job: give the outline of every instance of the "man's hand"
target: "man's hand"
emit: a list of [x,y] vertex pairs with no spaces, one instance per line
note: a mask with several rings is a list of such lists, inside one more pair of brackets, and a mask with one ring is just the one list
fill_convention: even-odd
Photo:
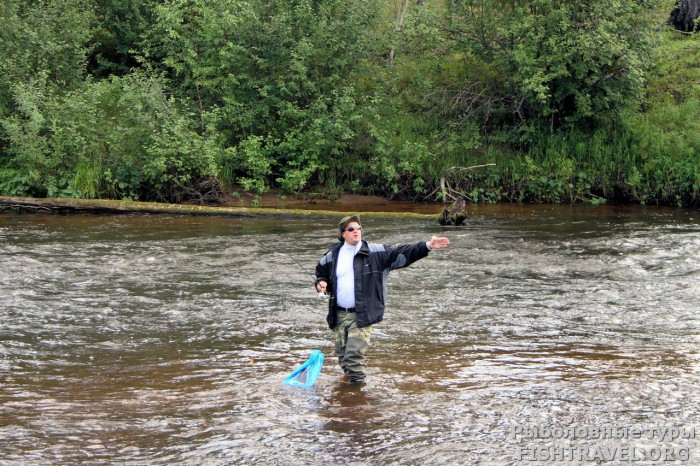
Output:
[[327,285],[326,281],[322,280],[316,284],[316,289],[319,294],[326,294]]
[[446,237],[441,237],[433,236],[429,242],[431,249],[437,249],[446,248],[449,246],[450,242],[448,238]]

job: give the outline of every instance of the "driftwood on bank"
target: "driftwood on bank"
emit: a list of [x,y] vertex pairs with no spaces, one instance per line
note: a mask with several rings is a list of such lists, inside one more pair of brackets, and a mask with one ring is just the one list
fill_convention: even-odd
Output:
[[[0,195],[0,209],[10,209],[39,212],[72,213],[128,213],[186,215],[202,216],[245,217],[264,217],[269,216],[335,218],[347,211],[315,210],[260,207],[227,207],[181,204],[171,204],[151,202],[124,201],[97,199],[45,198],[5,197]],[[434,215],[421,214],[410,212],[355,212],[365,218],[434,219]]]
[[445,171],[444,175],[440,180],[440,186],[434,190],[425,197],[426,199],[430,198],[440,190],[444,204],[451,200],[456,201],[460,198],[463,198],[459,185],[464,180],[462,173],[471,170],[481,168],[496,166],[495,162],[467,167],[451,167]]
[[465,209],[466,203],[463,197],[459,196],[449,209],[444,209],[442,213],[438,217],[438,223],[441,225],[451,225],[460,226],[466,221],[467,217]]

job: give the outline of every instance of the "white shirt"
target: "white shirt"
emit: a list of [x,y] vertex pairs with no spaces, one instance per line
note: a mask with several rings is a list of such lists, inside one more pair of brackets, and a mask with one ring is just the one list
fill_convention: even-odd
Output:
[[337,291],[336,304],[341,307],[347,308],[351,308],[355,307],[355,287],[353,263],[355,254],[360,250],[362,243],[360,240],[355,246],[344,243],[339,252],[336,271]]

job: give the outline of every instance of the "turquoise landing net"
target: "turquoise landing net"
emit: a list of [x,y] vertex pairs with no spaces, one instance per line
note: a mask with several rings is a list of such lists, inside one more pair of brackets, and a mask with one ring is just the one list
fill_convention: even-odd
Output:
[[324,357],[323,353],[319,350],[313,350],[311,355],[307,361],[303,363],[300,367],[290,374],[283,382],[283,384],[304,388],[311,388],[319,376],[322,368]]

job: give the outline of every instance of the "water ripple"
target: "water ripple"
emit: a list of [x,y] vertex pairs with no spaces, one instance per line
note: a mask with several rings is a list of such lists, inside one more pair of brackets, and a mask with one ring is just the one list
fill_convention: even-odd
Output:
[[[531,210],[497,209],[472,218],[466,228],[444,230],[432,223],[373,219],[365,222],[367,238],[393,244],[448,234],[453,244],[409,268],[391,273],[386,318],[374,330],[367,386],[359,390],[342,385],[334,359],[332,335],[325,325],[326,302],[315,295],[309,273],[335,236],[334,220],[184,218],[163,216],[3,216],[0,231],[0,320],[0,461],[4,464],[120,463],[144,464],[517,464],[520,448],[560,446],[554,438],[514,438],[514,428],[539,426],[631,428],[695,427],[700,413],[694,399],[700,386],[700,338],[697,331],[700,259],[699,224],[690,214],[672,210],[606,208],[577,210],[535,207]],[[695,437],[663,441],[656,439],[580,439],[566,444],[591,448],[623,446],[689,448],[693,459],[700,457]],[[283,386],[280,381],[309,356],[313,348],[325,352],[325,368],[313,391]]]

